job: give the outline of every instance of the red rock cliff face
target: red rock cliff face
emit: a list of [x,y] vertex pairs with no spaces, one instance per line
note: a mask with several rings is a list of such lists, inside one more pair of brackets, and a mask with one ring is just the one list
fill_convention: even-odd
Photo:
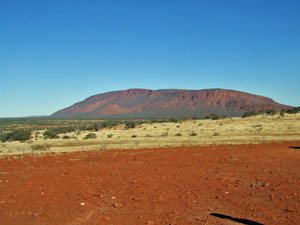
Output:
[[196,90],[172,90],[174,89],[162,90],[134,89],[128,89],[130,90],[115,91],[92,96],[83,101],[61,110],[51,116],[58,118],[161,118],[184,117],[203,117],[213,113],[226,116],[239,116],[248,111],[255,111],[273,109],[278,110],[291,108],[292,107],[277,103],[270,98],[237,91],[218,89]]

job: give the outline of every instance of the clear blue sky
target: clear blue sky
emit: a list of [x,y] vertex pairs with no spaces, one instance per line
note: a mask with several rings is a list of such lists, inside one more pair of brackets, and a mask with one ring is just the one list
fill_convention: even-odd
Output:
[[152,89],[173,88],[197,89],[212,88],[220,88],[240,90],[270,97],[278,102],[300,106],[300,0],[150,0],[105,0],[0,0],[0,117],[35,115],[47,115],[94,94],[115,90],[131,88],[148,88]]

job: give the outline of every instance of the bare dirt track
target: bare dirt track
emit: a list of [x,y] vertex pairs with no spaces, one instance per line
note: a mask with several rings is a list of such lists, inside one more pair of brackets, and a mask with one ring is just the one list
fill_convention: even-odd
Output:
[[62,155],[51,155],[40,157],[25,157],[20,159],[6,158],[0,159],[0,225],[104,225],[183,224],[297,224],[300,220],[300,150],[288,148],[292,146],[300,146],[300,142],[289,143],[248,145],[230,145],[203,147],[136,150],[115,150],[103,153],[99,152],[90,152],[70,153]]

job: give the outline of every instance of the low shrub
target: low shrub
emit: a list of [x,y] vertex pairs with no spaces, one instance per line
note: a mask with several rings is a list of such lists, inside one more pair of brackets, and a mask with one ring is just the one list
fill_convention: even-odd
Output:
[[197,132],[196,134],[193,130],[190,134],[190,136],[197,136]]
[[206,115],[205,119],[209,119],[216,120],[220,119],[220,116],[216,114],[211,114],[207,116]]
[[83,138],[86,139],[93,139],[97,138],[97,135],[94,133],[89,133]]
[[294,114],[300,112],[300,107],[295,107],[295,108],[287,110],[286,112],[292,114]]
[[62,135],[62,139],[68,139],[72,138],[68,135],[64,135],[63,137]]
[[107,136],[108,138],[112,138],[113,136],[113,134],[108,134]]
[[168,123],[169,122],[176,123],[178,122],[178,119],[173,118],[169,119]]
[[100,127],[100,125],[98,124],[93,124],[85,127],[87,128],[85,130],[95,131],[99,131]]
[[44,139],[58,139],[59,138],[58,133],[53,130],[46,130],[43,135]]
[[177,133],[177,134],[174,135],[176,136],[182,136],[182,134],[181,133]]
[[14,130],[13,131],[6,133],[1,133],[0,136],[0,140],[1,142],[12,141],[26,141],[31,139],[32,130]]
[[269,109],[271,110],[267,110],[266,113],[266,114],[270,115],[274,115],[278,112],[274,109]]
[[34,151],[48,151],[50,149],[51,145],[47,144],[39,144],[35,145],[31,145],[31,149]]
[[120,124],[121,122],[117,120],[107,120],[103,121],[99,122],[101,123],[94,124],[90,126],[89,125],[89,130],[99,131],[97,130],[101,129],[106,128],[111,128],[116,126]]
[[2,132],[0,134],[0,142],[5,142],[6,140],[6,133]]
[[135,128],[137,124],[137,122],[135,121],[126,121],[125,123],[125,127],[126,129]]

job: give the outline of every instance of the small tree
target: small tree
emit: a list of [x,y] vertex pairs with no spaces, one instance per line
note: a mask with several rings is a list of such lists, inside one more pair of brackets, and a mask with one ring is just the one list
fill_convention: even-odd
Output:
[[275,115],[276,114],[276,110],[274,109],[269,109],[271,110],[267,110],[266,113],[269,115]]
[[8,133],[2,134],[0,138],[2,142],[9,141],[23,141],[30,140],[31,138],[32,131],[30,130],[15,130]]
[[136,122],[134,121],[126,121],[125,123],[125,127],[126,129],[135,128],[136,126]]
[[58,133],[56,131],[52,130],[46,130],[43,135],[44,138],[47,139],[55,139],[59,138],[58,135]]

